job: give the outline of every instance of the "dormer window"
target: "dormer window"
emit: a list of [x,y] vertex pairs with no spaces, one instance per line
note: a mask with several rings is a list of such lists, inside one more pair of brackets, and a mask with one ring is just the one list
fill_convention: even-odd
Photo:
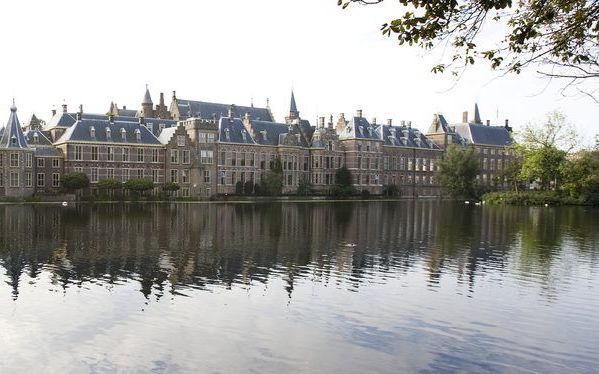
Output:
[[360,125],[358,128],[361,136],[364,136],[364,132],[362,127]]
[[147,125],[146,123],[146,128],[151,132],[153,132],[153,124],[149,123]]
[[126,131],[124,128],[121,128],[120,133],[121,131],[121,135],[122,141],[126,141],[127,140]]
[[92,126],[90,128],[90,136],[91,138],[95,138],[95,128],[96,127]]
[[245,143],[247,141],[247,137],[246,132],[245,130],[242,130],[242,138]]
[[230,131],[227,127],[225,130],[225,137],[227,141],[230,141]]
[[33,142],[37,144],[39,141],[39,136],[37,132],[36,131],[33,135]]
[[139,143],[141,140],[141,133],[140,129],[136,129],[135,132],[136,139]]
[[11,142],[13,145],[16,144],[17,140],[15,136],[13,135],[11,138]]
[[403,145],[407,145],[407,137],[401,137],[401,141]]
[[262,136],[264,141],[267,141],[267,133],[264,129],[263,131],[261,131]]
[[108,127],[106,127],[105,130],[106,134],[106,138],[110,140],[111,138],[111,129]]

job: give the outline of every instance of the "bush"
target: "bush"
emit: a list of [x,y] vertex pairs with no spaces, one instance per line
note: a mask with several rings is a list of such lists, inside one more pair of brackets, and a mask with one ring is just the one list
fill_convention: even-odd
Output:
[[74,172],[72,173],[68,173],[63,175],[61,179],[61,185],[65,190],[69,191],[73,191],[89,187],[89,179],[86,174],[79,172]]
[[579,205],[584,204],[583,200],[573,198],[555,191],[535,191],[515,192],[511,191],[509,192],[496,192],[488,193],[483,196],[483,200],[489,204],[504,205],[540,206],[547,204],[550,205]]
[[104,179],[97,182],[96,186],[98,189],[105,190],[112,190],[119,189],[123,187],[123,183],[116,179],[112,178],[113,179]]
[[235,183],[235,194],[240,195],[242,195],[244,191],[244,186],[243,182],[239,181]]
[[399,187],[396,185],[392,184],[390,185],[385,185],[383,188],[383,195],[388,196],[398,196],[400,193]]
[[154,188],[154,184],[153,181],[146,179],[138,179],[134,178],[136,179],[130,179],[124,183],[124,187],[128,190],[133,191],[139,194],[143,194],[143,192],[150,190]]
[[363,189],[365,190],[362,190],[360,195],[361,195],[362,198],[366,198],[366,199],[370,197],[371,194],[369,190]]
[[168,192],[174,192],[179,190],[180,189],[180,185],[178,183],[172,182],[167,182],[169,183],[165,183],[162,187],[162,190]]
[[254,192],[254,183],[250,180],[251,181],[246,181],[244,184],[243,190],[244,194],[248,195],[252,195]]

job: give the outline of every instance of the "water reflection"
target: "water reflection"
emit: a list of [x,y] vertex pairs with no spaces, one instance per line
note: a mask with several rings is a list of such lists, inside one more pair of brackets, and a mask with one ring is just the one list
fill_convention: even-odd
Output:
[[567,258],[565,251],[575,250],[576,260],[594,269],[598,261],[599,223],[597,211],[583,208],[539,208],[471,207],[430,201],[426,202],[243,204],[101,205],[64,208],[53,206],[0,206],[0,264],[6,271],[5,281],[12,287],[12,298],[17,300],[23,273],[34,283],[45,271],[50,274],[52,284],[66,292],[71,286],[81,287],[88,283],[100,283],[112,287],[129,280],[137,281],[145,298],[158,300],[166,294],[184,296],[187,288],[209,290],[213,287],[249,287],[268,283],[272,275],[285,280],[285,290],[292,299],[295,283],[303,279],[353,291],[372,283],[385,283],[388,279],[401,277],[419,267],[427,274],[428,287],[433,290],[441,285],[446,274],[454,276],[473,293],[477,282],[486,276],[504,273],[541,284],[547,298],[555,297],[555,278],[564,278],[565,267],[555,267]]

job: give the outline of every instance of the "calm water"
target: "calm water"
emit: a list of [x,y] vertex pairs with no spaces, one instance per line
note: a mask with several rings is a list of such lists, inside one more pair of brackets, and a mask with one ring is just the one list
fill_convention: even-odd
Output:
[[599,369],[599,209],[571,208],[470,207],[451,203],[423,202],[344,203],[111,205],[69,207],[45,206],[0,206],[0,373],[166,372],[279,373],[520,372],[591,373]]

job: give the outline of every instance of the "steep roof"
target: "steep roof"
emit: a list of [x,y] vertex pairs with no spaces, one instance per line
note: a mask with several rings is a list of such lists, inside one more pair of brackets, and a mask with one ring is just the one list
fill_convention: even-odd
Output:
[[[54,144],[62,143],[68,141],[83,141],[104,142],[132,144],[161,145],[159,139],[143,125],[135,122],[115,121],[111,123],[107,120],[84,119],[78,121],[72,126],[68,128],[65,132]],[[137,133],[141,135],[137,141]],[[125,137],[121,136],[124,130]]]
[[293,90],[292,90],[291,94],[290,109],[290,113],[297,114],[299,114],[296,103]]
[[10,109],[11,112],[7,123],[4,129],[2,136],[0,140],[0,148],[22,148],[20,149],[28,148],[28,145],[20,124],[18,117],[16,113],[17,109],[13,100],[13,104]]
[[383,133],[384,145],[387,146],[408,147],[412,148],[431,149],[437,150],[441,149],[431,141],[422,133],[417,128],[383,125],[379,125],[379,132],[381,126],[383,129]]
[[168,144],[168,143],[174,134],[177,128],[175,126],[163,129],[158,137],[158,141],[159,140],[161,144]]
[[[211,120],[216,116],[216,120],[228,116],[228,112],[231,105],[227,104],[205,102],[181,99],[177,98],[176,101],[181,118],[185,119],[186,118],[193,117]],[[253,120],[273,121],[270,111],[266,108],[239,106],[235,106],[236,114],[239,117],[249,112]]]
[[366,118],[356,116],[351,119],[340,133],[340,139],[362,139],[381,140],[381,136],[379,130],[378,132],[379,125],[371,125]]
[[53,144],[44,132],[38,129],[30,129],[24,133],[26,139],[30,147],[35,147],[39,145],[51,146]]
[[[59,127],[68,128],[77,122],[77,113],[67,113],[63,112],[55,115],[50,121],[44,130],[49,130],[55,127]],[[156,137],[160,134],[161,130],[160,124],[164,125],[164,128],[168,128],[174,126],[177,122],[176,120],[152,118],[144,118],[146,127],[149,127]],[[87,120],[91,120],[108,121],[109,116],[103,114],[83,113],[82,119]],[[115,116],[115,120],[121,122],[139,123],[140,119],[134,116],[122,116]]]
[[252,137],[245,128],[245,127],[241,119],[237,118],[221,117],[219,121],[219,141],[227,143],[252,144],[256,144],[255,140]]
[[143,100],[142,99],[142,104],[153,104],[150,94],[149,90],[148,85],[146,85],[146,89]]
[[469,123],[467,124],[457,124],[451,127],[455,128],[455,132],[465,139],[466,139],[467,143],[486,145],[503,146],[510,145],[512,142],[511,136],[505,127],[499,126],[489,126],[478,124]]
[[439,113],[435,113],[433,116],[433,119],[428,131],[429,134],[434,133],[446,133],[450,132],[449,125],[443,114]]

